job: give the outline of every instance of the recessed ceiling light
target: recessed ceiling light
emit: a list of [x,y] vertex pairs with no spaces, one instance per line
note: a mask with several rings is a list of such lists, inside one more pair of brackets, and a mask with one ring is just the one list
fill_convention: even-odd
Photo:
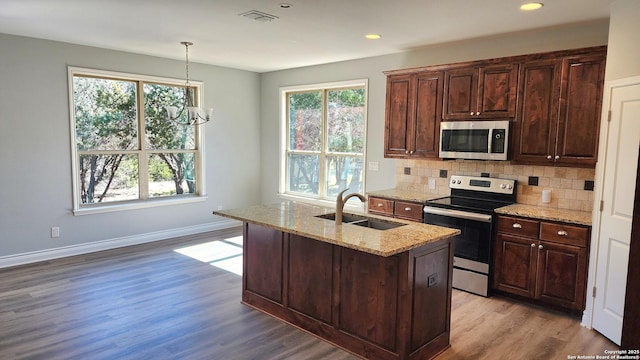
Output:
[[288,9],[292,7],[292,4],[286,3],[280,3],[279,6],[284,9]]
[[545,5],[543,3],[533,2],[529,3],[526,3],[520,6],[520,10],[527,11],[536,10],[541,8]]
[[375,40],[380,39],[381,37],[381,35],[377,34],[366,34],[365,37],[366,39]]

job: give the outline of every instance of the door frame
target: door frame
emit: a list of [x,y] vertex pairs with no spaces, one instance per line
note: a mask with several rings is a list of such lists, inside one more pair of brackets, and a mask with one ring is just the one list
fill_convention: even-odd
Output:
[[585,309],[583,313],[581,325],[589,329],[593,329],[594,307],[595,299],[593,295],[593,289],[596,285],[596,274],[599,269],[598,264],[601,224],[601,218],[600,203],[603,199],[603,194],[604,190],[603,185],[606,154],[608,144],[609,126],[609,112],[611,104],[612,91],[616,88],[625,87],[635,85],[640,85],[640,75],[621,79],[606,81],[603,96],[603,106],[602,106],[598,155],[598,160],[596,164],[593,208],[592,215],[592,228],[589,261],[587,285]]

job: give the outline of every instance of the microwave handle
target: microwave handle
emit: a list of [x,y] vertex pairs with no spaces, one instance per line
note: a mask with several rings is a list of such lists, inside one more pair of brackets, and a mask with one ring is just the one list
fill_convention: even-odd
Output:
[[489,129],[488,149],[487,153],[490,154],[492,154],[493,135],[494,129],[495,128],[490,128],[492,129]]

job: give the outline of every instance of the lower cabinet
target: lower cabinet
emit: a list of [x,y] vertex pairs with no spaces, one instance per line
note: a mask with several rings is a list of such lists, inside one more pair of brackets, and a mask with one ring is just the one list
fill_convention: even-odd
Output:
[[496,290],[521,296],[573,310],[584,310],[585,300],[588,244],[591,230],[588,227],[507,216],[498,216],[494,250],[493,286]]
[[451,272],[453,260],[453,241],[446,239],[392,256],[384,257],[252,224],[244,224],[244,244],[245,251],[242,302],[285,321],[365,358],[380,359],[431,359],[449,346],[451,303]]

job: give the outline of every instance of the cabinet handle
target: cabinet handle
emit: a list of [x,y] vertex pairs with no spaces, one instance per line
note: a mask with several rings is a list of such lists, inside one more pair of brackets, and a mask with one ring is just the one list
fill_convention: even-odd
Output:
[[538,249],[541,250],[543,249],[543,245],[542,244],[538,246]]
[[476,116],[480,115],[480,112],[476,112]]
[[522,227],[522,225],[518,223],[514,223],[513,225],[512,223],[512,227],[517,229],[521,229]]
[[407,211],[411,211],[411,208],[409,207],[407,207],[403,210]]
[[409,154],[409,153],[408,149],[406,152],[405,150],[405,154]]
[[547,157],[548,160],[551,160],[552,158],[551,154],[550,156],[549,154]]
[[409,153],[409,154],[413,154],[414,152],[412,149]]
[[559,157],[561,156],[557,155],[555,156],[555,160],[557,160],[561,158]]
[[382,207],[385,206],[381,203],[379,203],[375,206],[380,207]]
[[556,233],[560,236],[568,236],[568,232],[563,230],[561,230]]
[[470,111],[470,115],[473,116],[474,114],[473,110],[471,113]]
[[531,246],[533,248],[536,246],[535,243],[532,243]]

